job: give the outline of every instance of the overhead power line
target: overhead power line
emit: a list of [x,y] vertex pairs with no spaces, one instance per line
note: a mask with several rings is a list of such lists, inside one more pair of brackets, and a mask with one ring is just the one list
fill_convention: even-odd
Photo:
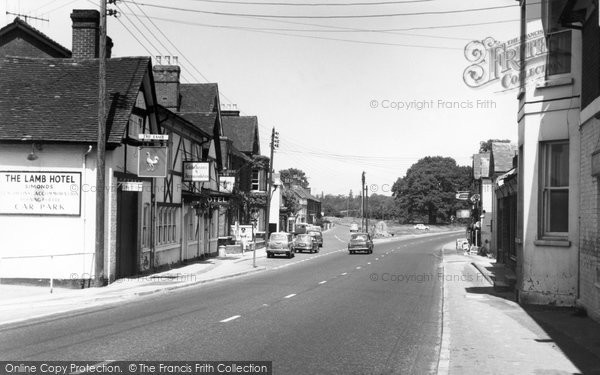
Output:
[[213,3],[227,4],[248,5],[275,6],[308,6],[312,7],[321,6],[362,6],[385,5],[403,4],[414,3],[420,3],[433,1],[435,0],[417,0],[395,1],[362,2],[331,3],[296,3],[274,2],[248,2],[238,1],[216,0],[189,0],[191,1]]
[[[520,6],[518,5],[506,5],[490,7],[457,10],[437,11],[430,11],[406,13],[391,13],[367,15],[266,15],[260,14],[238,13],[219,12],[177,7],[144,3],[137,2],[138,5],[171,10],[196,13],[225,16],[248,17],[271,18],[286,19],[290,18],[295,19],[343,19],[366,18],[376,18],[410,16],[435,15],[440,15],[473,12],[512,8]],[[124,2],[134,2],[131,0],[120,0]]]

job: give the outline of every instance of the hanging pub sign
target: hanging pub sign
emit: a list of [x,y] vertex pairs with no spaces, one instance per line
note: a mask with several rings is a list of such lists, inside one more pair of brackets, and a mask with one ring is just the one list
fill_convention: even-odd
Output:
[[165,178],[167,174],[167,147],[138,147],[138,176],[141,177]]
[[219,191],[225,193],[232,193],[233,191],[234,186],[235,182],[235,177],[233,176],[220,176],[219,179]]
[[203,162],[183,161],[183,182],[206,182],[210,181],[210,173],[209,162]]
[[27,171],[0,171],[0,214],[47,215],[80,216],[81,202],[81,172],[69,172],[41,171],[37,172]]

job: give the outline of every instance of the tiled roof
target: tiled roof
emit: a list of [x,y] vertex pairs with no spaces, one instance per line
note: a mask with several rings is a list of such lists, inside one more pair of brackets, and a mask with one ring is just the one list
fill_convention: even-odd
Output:
[[180,91],[181,99],[179,112],[202,112],[206,113],[211,112],[218,112],[216,106],[218,95],[218,84],[214,83],[208,83],[204,84],[180,84]]
[[17,31],[20,30],[27,34],[48,47],[54,53],[50,53],[56,57],[71,58],[71,51],[46,35],[18,17],[16,17],[13,22],[0,29],[0,37],[2,41],[1,45],[8,41],[12,36],[16,36]]
[[291,190],[295,193],[302,199],[312,200],[313,201],[320,202],[320,200],[311,195],[308,191],[308,190],[299,186],[294,185],[290,187],[290,191]]
[[[77,60],[58,58],[48,58],[40,59],[7,57],[0,60],[0,141],[29,140],[37,140],[61,142],[97,142],[98,80],[99,59]],[[150,68],[150,57],[128,57],[107,60],[106,69],[107,107],[107,140],[109,144],[119,144],[123,136],[144,77]]]
[[214,137],[214,128],[217,121],[217,113],[202,113],[194,112],[190,113],[178,112],[177,114],[193,124],[199,128],[203,131]]
[[484,153],[480,154],[473,154],[473,175],[475,180],[483,178],[490,178],[490,157],[489,153]]
[[513,157],[516,155],[517,147],[514,143],[498,142],[493,142],[491,145],[491,160],[493,163],[493,173],[503,173],[508,171],[513,168]]
[[[256,116],[223,116],[222,118],[224,135],[232,140],[236,148],[245,153],[260,154],[260,149],[258,135],[258,121]],[[257,149],[255,151],[255,142],[256,144]]]

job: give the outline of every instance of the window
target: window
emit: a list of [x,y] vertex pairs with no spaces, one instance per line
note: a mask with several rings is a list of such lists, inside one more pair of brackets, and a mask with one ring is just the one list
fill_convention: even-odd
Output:
[[177,217],[178,207],[164,206],[158,206],[157,235],[157,245],[161,245],[175,243],[177,242],[177,237],[176,233],[177,225]]
[[568,0],[546,0],[543,5],[543,23],[546,39],[546,44],[548,52],[546,59],[546,77],[558,74],[569,73],[571,70],[571,30],[561,26],[559,18]]
[[145,248],[149,248],[150,246],[150,208],[151,208],[149,203],[145,203],[143,208],[142,219],[142,247]]
[[543,165],[542,174],[542,237],[547,236],[566,236],[568,231],[569,193],[569,146],[568,142],[552,142],[542,144],[542,161]]
[[260,189],[260,170],[256,170],[256,169],[252,171],[252,181],[251,190],[255,191],[259,191]]

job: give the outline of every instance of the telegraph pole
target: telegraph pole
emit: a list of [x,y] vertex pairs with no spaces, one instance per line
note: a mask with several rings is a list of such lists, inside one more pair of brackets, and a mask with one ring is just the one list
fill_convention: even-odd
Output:
[[366,199],[365,194],[365,173],[363,170],[362,174],[361,183],[361,231],[365,232],[365,203]]
[[265,217],[266,222],[265,229],[265,240],[268,240],[269,236],[269,221],[270,211],[272,182],[273,164],[274,150],[279,147],[279,133],[275,131],[275,128],[273,127],[272,131],[270,147],[270,156],[268,173],[267,188],[267,205]]
[[96,224],[95,247],[95,286],[102,286],[105,284],[104,269],[104,256],[105,244],[104,240],[105,230],[104,222],[105,212],[105,158],[106,136],[106,68],[105,64],[106,52],[106,0],[100,0],[99,51],[99,79],[98,114],[97,152],[96,165]]

